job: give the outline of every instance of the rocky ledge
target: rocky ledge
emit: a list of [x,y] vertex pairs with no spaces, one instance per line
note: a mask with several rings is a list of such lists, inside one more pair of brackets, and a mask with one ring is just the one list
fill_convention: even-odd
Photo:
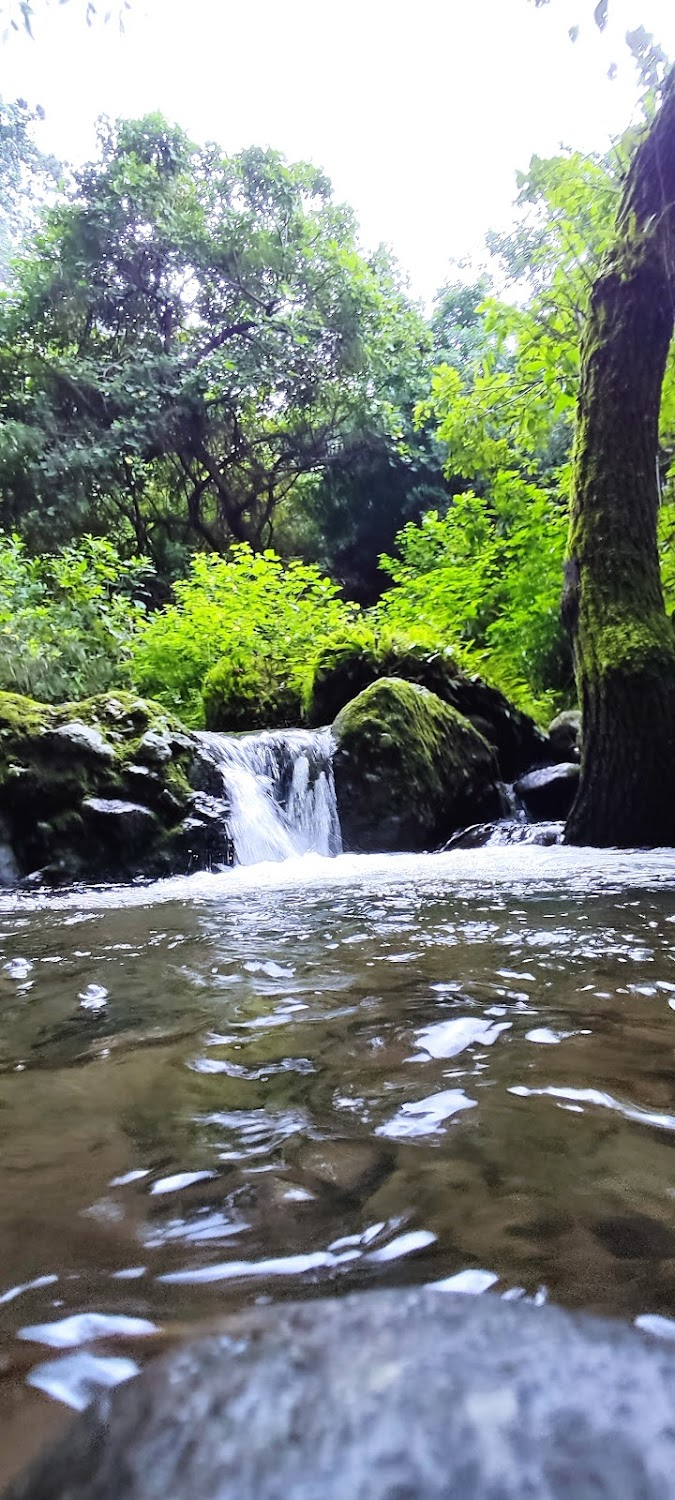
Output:
[[214,1500],[409,1500],[523,1500],[663,1500],[674,1493],[675,1453],[672,1394],[675,1384],[675,1347],[617,1324],[549,1308],[534,1308],[491,1297],[461,1297],[438,1287],[359,1293],[344,1298],[248,1309],[221,1322],[217,1334],[152,1363],[142,1376],[97,1401],[54,1448],[6,1492],[5,1500]]
[[0,884],[13,885],[26,880],[56,884],[81,880],[126,880],[140,876],[155,878],[232,861],[221,774],[204,745],[160,706],[128,693],[101,696],[56,708],[8,693],[0,693]]

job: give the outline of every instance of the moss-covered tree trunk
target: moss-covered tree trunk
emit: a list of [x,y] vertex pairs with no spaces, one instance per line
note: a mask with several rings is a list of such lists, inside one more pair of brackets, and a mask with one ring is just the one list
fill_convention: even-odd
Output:
[[583,749],[579,792],[567,825],[566,842],[604,846],[675,844],[675,628],[665,613],[657,552],[658,480],[658,429],[661,389],[675,317],[675,77],[671,74],[660,113],[637,150],[622,195],[615,243],[595,284],[582,349],[582,370],[575,458],[575,488],[562,612],[572,638],[583,727]]

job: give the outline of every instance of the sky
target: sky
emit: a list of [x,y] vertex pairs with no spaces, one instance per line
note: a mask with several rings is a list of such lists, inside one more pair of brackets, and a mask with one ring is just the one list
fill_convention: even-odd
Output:
[[[610,24],[601,37],[591,20],[594,0],[555,0],[539,10],[528,0],[339,0],[133,0],[123,36],[113,25],[85,27],[83,0],[47,6],[36,0],[35,40],[13,33],[0,48],[0,95],[23,98],[47,112],[39,143],[62,158],[77,164],[94,155],[97,117],[137,116],[158,109],[198,140],[216,140],[228,154],[251,144],[271,145],[293,160],[311,160],[330,175],[337,196],[355,208],[365,249],[389,244],[409,280],[412,293],[429,302],[458,259],[481,262],[485,231],[509,226],[517,170],[526,168],[532,154],[554,154],[562,144],[585,150],[604,150],[633,118],[636,105],[635,71],[623,39],[626,29],[642,23],[675,59],[675,6],[672,0],[610,0]],[[569,42],[568,27],[581,23],[578,42]],[[606,78],[610,62],[620,65],[614,83]]]

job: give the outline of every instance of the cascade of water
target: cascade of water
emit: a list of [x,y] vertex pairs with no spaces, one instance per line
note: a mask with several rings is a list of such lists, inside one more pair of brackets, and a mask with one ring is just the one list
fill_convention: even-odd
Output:
[[265,731],[238,737],[206,732],[202,737],[222,770],[224,787],[230,806],[229,822],[238,864],[250,865],[263,861],[279,861],[310,852],[331,856],[341,853],[342,845],[332,766],[333,743],[329,729],[315,731],[299,730]]

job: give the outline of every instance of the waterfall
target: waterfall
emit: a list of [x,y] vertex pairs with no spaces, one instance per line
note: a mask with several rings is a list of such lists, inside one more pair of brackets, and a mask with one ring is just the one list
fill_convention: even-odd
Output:
[[342,845],[332,766],[333,744],[330,729],[265,731],[237,736],[205,732],[201,737],[222,770],[224,791],[230,806],[229,822],[237,863],[247,865],[265,861],[280,861],[310,852],[332,857],[342,851]]

